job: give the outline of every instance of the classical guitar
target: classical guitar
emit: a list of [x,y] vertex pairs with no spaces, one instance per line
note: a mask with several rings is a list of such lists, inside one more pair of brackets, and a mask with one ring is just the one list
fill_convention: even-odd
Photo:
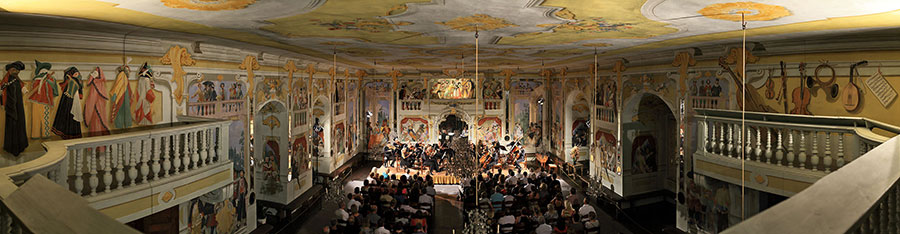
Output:
[[807,78],[805,73],[806,69],[806,64],[801,62],[799,66],[800,74],[801,79],[799,87],[795,88],[792,92],[792,102],[796,107],[790,111],[791,115],[792,114],[812,115],[808,110],[808,105],[810,104],[810,100],[811,96],[810,91],[806,88],[806,80]]
[[855,111],[858,107],[859,103],[859,91],[858,87],[854,83],[854,74],[857,73],[856,70],[857,66],[866,65],[868,62],[864,60],[851,65],[850,70],[849,84],[843,89],[842,100],[844,109],[849,112]]

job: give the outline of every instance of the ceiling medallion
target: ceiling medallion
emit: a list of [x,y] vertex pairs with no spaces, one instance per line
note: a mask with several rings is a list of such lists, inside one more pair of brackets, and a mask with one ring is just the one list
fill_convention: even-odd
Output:
[[518,27],[518,25],[513,24],[504,19],[494,17],[484,14],[475,14],[475,15],[464,17],[460,17],[444,22],[436,22],[436,24],[447,26],[455,30],[473,32],[477,29],[480,31],[487,31],[510,27]]
[[741,13],[745,13],[744,18],[747,21],[766,21],[773,20],[792,15],[792,13],[784,7],[781,6],[765,4],[753,2],[734,2],[732,3],[719,3],[709,5],[697,12],[704,16],[712,19],[716,19],[734,21],[741,21]]
[[166,6],[172,8],[178,8],[194,10],[207,11],[236,10],[246,8],[247,6],[256,2],[256,0],[159,0]]

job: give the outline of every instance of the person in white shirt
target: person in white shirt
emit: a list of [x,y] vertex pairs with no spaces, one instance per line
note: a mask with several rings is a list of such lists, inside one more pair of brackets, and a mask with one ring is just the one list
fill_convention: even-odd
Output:
[[588,230],[592,229],[593,228],[599,227],[600,223],[599,222],[596,218],[596,214],[594,212],[590,212],[587,217],[587,221],[584,222],[584,228]]
[[392,233],[388,230],[382,225],[374,231],[374,234],[390,234]]
[[418,197],[418,202],[421,204],[427,204],[432,205],[433,203],[433,198],[430,196],[426,194],[423,194]]
[[552,227],[549,225],[545,223],[539,225],[536,230],[535,229],[536,234],[551,234],[553,231]]
[[340,204],[340,208],[334,211],[336,212],[334,213],[336,217],[337,218],[343,221],[347,221],[349,218],[349,214],[346,210],[346,205],[344,204]]
[[435,196],[436,192],[433,186],[428,186],[424,189],[426,190],[426,194],[430,195],[431,196]]
[[[506,214],[508,215],[503,216],[498,220],[498,224],[501,225],[510,225],[515,224],[516,217],[511,214]],[[502,230],[500,231],[512,231],[513,226],[510,226],[505,229],[501,228]]]
[[348,199],[349,197],[346,207],[353,207],[353,205],[356,205],[357,207],[361,207],[361,203],[353,198],[352,195],[348,194]]
[[589,213],[596,213],[596,212],[593,206],[585,202],[580,208],[578,211],[578,214],[582,217],[587,217]]

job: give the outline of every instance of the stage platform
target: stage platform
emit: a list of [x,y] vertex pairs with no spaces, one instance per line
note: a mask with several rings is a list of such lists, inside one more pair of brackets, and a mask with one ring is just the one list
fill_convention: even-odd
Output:
[[[381,167],[373,167],[371,172],[375,172],[381,175],[383,174],[400,176],[401,175],[421,175],[419,176],[431,175],[435,184],[442,185],[446,185],[459,184],[459,179],[451,175],[445,171],[439,172],[435,172],[431,170],[423,169],[417,169],[397,167],[387,167],[383,166]],[[515,165],[495,165],[491,172],[494,173],[501,173],[508,176],[509,169],[516,171]],[[532,173],[522,162],[521,167],[521,172],[525,172]]]

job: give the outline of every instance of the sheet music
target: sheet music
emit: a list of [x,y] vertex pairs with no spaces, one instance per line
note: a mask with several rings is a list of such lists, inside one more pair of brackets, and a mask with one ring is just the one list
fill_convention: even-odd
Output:
[[871,90],[874,95],[881,103],[886,108],[898,95],[897,93],[886,80],[880,71],[874,74],[864,81],[865,85]]

